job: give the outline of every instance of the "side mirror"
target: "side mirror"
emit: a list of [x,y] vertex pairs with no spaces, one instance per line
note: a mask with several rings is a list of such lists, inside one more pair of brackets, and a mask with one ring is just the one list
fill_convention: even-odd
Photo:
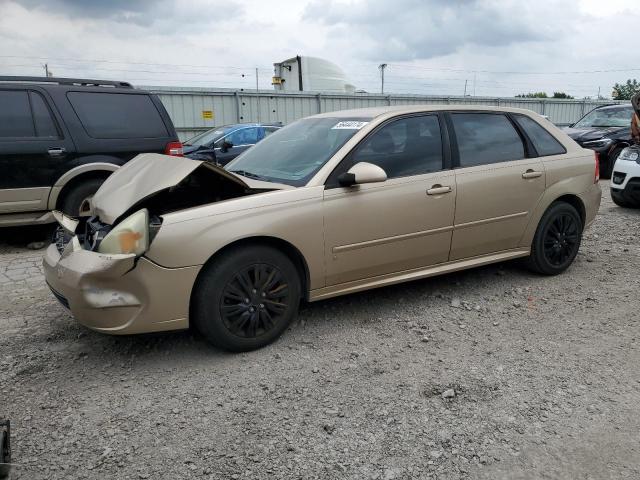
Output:
[[225,140],[222,144],[221,146],[221,150],[222,152],[226,152],[231,148],[233,147],[233,143],[230,142]]
[[346,172],[342,174],[338,177],[338,181],[341,186],[346,187],[363,184],[372,183],[383,182],[387,180],[387,174],[381,167],[367,162],[360,162],[353,166]]

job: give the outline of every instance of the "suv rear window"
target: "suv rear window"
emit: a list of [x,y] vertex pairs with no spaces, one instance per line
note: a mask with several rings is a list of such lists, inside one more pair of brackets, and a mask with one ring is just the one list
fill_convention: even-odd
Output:
[[169,135],[166,127],[155,105],[148,95],[87,92],[69,92],[67,96],[88,135],[97,139],[163,138]]

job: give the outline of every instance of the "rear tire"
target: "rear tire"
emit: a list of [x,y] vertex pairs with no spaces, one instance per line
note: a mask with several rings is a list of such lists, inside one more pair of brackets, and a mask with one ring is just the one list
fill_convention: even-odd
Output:
[[532,244],[531,253],[526,262],[527,267],[534,272],[545,275],[556,275],[565,271],[573,262],[578,252],[581,242],[583,227],[581,217],[573,206],[565,202],[556,202],[550,206],[541,219],[537,228]]
[[62,212],[69,216],[76,217],[82,213],[81,208],[85,200],[90,199],[104,182],[104,179],[89,179],[73,187],[67,192],[65,194],[61,203],[61,208]]
[[192,316],[195,326],[213,345],[228,351],[237,352],[254,350],[270,344],[278,338],[297,315],[301,294],[301,284],[297,270],[292,261],[282,252],[267,246],[245,246],[229,251],[205,267],[195,287],[192,308]]

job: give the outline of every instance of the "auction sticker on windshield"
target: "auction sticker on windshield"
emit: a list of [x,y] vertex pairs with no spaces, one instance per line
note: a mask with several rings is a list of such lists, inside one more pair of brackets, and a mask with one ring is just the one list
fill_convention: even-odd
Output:
[[370,122],[358,121],[342,121],[338,123],[331,129],[338,129],[359,130],[363,128],[363,127],[369,123]]

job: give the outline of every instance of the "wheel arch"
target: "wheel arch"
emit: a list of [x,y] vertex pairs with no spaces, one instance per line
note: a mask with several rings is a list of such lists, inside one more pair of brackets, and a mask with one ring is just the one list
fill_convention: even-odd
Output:
[[586,209],[586,205],[579,195],[572,193],[564,193],[556,196],[545,198],[537,207],[526,229],[520,242],[520,246],[526,246],[530,247],[539,224],[546,211],[554,204],[560,202],[568,203],[578,211],[584,228],[586,224],[586,218],[587,214]]
[[583,201],[576,195],[570,194],[566,194],[557,198],[550,203],[545,211],[545,212],[555,203],[561,202],[568,203],[576,209],[579,214],[584,228],[586,220],[586,207]]
[[199,282],[206,271],[206,267],[222,256],[235,249],[242,248],[246,248],[257,245],[265,246],[269,246],[285,254],[293,263],[300,276],[302,297],[307,301],[309,297],[310,273],[306,260],[298,248],[289,242],[278,237],[266,236],[253,236],[235,240],[219,249],[207,259],[198,273],[192,289],[190,304],[198,287]]
[[48,200],[48,209],[53,210],[58,209],[67,192],[79,184],[90,179],[105,179],[113,172],[119,168],[118,165],[104,162],[87,164],[76,167],[70,170],[60,177],[52,188]]

